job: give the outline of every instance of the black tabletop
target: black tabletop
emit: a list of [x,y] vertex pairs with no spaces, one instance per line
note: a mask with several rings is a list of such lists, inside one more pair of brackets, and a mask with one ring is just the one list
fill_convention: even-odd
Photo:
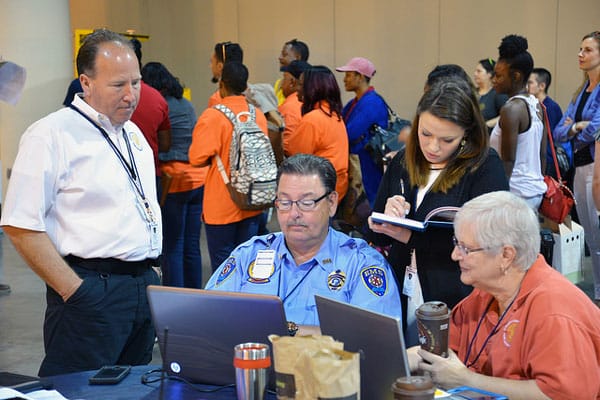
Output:
[[[142,383],[142,377],[147,371],[156,370],[159,366],[133,366],[129,375],[119,383],[115,385],[89,385],[88,378],[98,371],[88,371],[55,376],[50,378],[54,386],[62,395],[71,400],[94,400],[98,399],[117,400],[133,400],[137,399],[150,400],[185,399],[204,400],[218,399],[225,400],[237,400],[235,387],[223,387],[204,385],[189,385],[183,382],[171,379],[164,379],[161,389],[160,373],[154,373],[148,376],[149,380],[154,382],[146,384]],[[264,400],[276,400],[275,394],[267,394]]]

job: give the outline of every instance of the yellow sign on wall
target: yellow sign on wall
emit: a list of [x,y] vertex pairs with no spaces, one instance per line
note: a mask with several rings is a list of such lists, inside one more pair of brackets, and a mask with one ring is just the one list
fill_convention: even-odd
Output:
[[[74,55],[73,59],[74,67],[74,75],[76,79],[78,77],[76,61],[78,52],[86,36],[90,34],[95,30],[91,29],[75,29],[74,34]],[[121,33],[122,36],[129,38],[135,38],[143,42],[150,39],[150,35],[135,34],[133,30],[129,30],[125,33]]]

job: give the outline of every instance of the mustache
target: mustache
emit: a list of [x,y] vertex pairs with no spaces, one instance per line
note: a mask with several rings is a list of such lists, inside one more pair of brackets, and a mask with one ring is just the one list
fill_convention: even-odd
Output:
[[307,226],[306,224],[299,222],[292,222],[285,225],[289,228],[290,227],[302,227],[306,228]]

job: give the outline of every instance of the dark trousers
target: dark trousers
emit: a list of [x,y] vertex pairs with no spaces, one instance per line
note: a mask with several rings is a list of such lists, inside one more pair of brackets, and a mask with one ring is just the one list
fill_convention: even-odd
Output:
[[263,218],[262,213],[255,216],[234,223],[218,225],[205,224],[205,228],[208,248],[210,253],[211,265],[213,272],[217,270],[222,263],[226,260],[234,249],[239,245],[257,235],[261,218]]
[[192,190],[168,194],[162,210],[163,226],[163,260],[162,264],[163,278],[163,285],[170,286],[193,288],[202,288],[202,262],[200,246],[200,239],[202,222],[201,220],[203,201],[204,186]]
[[157,285],[161,282],[153,269],[149,268],[139,274],[121,275],[92,271],[71,263],[71,267],[83,280],[82,284],[66,303],[51,287],[47,288],[47,307],[44,324],[44,343],[46,355],[40,367],[39,376],[48,376],[72,372],[97,369],[105,365],[123,364],[128,365],[137,365],[148,364],[151,360],[155,336],[146,295],[146,285]]

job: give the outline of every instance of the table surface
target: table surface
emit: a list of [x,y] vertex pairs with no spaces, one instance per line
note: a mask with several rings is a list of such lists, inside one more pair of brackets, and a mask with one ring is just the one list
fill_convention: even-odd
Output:
[[[141,399],[146,400],[176,399],[180,400],[192,399],[196,400],[227,399],[237,400],[235,387],[226,387],[218,391],[214,391],[219,386],[201,385],[191,386],[185,383],[172,379],[165,379],[161,390],[160,380],[153,383],[145,384],[141,382],[142,375],[151,370],[161,368],[157,366],[146,365],[132,367],[130,374],[119,383],[115,385],[89,385],[88,380],[96,371],[88,371],[55,376],[48,378],[54,385],[54,389],[58,390],[62,395],[70,400],[90,400],[94,399],[127,400]],[[276,400],[275,394],[268,393],[264,400]],[[160,373],[151,374],[151,378],[160,378]],[[204,392],[196,389],[213,390],[212,392]]]

